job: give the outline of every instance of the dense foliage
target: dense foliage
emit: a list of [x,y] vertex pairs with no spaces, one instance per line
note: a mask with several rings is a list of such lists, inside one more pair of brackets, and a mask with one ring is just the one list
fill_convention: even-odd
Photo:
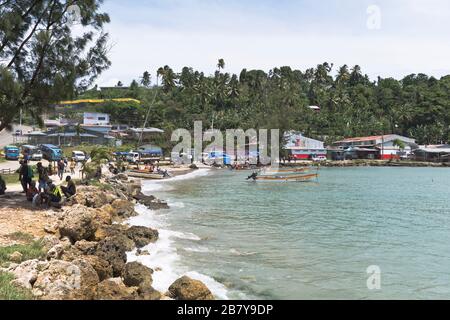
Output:
[[1,0],[0,6],[0,130],[10,126],[22,109],[28,115],[39,121],[42,114],[50,104],[73,96],[89,87],[97,76],[111,64],[107,57],[107,34],[103,33],[103,25],[109,22],[109,16],[99,11],[102,0]]
[[[126,123],[141,127],[150,106],[149,125],[163,128],[170,133],[175,128],[192,128],[194,120],[202,120],[207,128],[213,125],[218,129],[237,128],[278,128],[282,130],[298,130],[311,137],[331,141],[342,137],[361,136],[385,133],[395,133],[416,138],[420,144],[444,143],[450,140],[450,75],[439,79],[422,74],[412,74],[400,80],[390,78],[373,81],[363,74],[359,65],[349,69],[345,64],[334,73],[332,64],[324,63],[305,71],[293,70],[289,67],[274,68],[267,73],[260,70],[242,70],[239,76],[223,72],[225,65],[224,60],[219,60],[215,74],[210,76],[187,67],[177,74],[168,66],[159,69],[156,75],[157,83],[154,87],[149,86],[150,76],[146,71],[141,78],[141,87],[135,80],[129,88],[112,89],[100,91],[92,90],[85,93],[83,97],[100,97],[105,98],[128,97],[136,98],[142,101],[142,105],[134,105],[112,102],[94,107],[96,110],[110,113],[116,122]],[[309,109],[311,105],[320,106],[320,112]]]

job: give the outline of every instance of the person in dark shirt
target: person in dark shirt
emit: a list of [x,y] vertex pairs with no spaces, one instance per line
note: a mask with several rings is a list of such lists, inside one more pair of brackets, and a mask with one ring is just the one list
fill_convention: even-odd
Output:
[[48,172],[47,168],[44,167],[40,161],[37,165],[38,179],[38,188],[39,192],[40,192],[44,191],[47,185],[49,179]]
[[76,194],[76,186],[74,182],[69,175],[66,177],[67,187],[63,186],[61,186],[61,189],[64,194],[67,198],[69,198]]
[[0,195],[4,195],[7,188],[6,189],[6,184],[1,175],[0,176]]
[[25,161],[21,162],[21,166],[19,170],[19,179],[21,183],[23,189],[22,193],[26,193],[31,183],[33,176],[33,172],[31,168],[28,164],[28,160],[23,160]]
[[61,181],[63,179],[65,168],[65,164],[63,160],[61,160],[57,163],[57,167],[58,175]]

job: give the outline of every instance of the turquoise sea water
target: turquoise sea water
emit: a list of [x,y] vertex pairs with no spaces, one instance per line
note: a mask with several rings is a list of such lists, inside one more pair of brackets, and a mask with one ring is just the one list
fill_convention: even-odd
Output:
[[[227,298],[296,299],[415,299],[448,298],[450,294],[450,170],[426,168],[330,168],[321,170],[319,181],[310,183],[246,182],[245,178],[250,172],[213,171],[192,179],[177,179],[165,182],[145,182],[144,190],[168,200],[172,207],[169,211],[157,214],[164,218],[165,228],[195,237],[173,237],[170,246],[179,259],[171,259],[171,270],[193,271],[210,277],[226,287]],[[376,264],[381,270],[381,290],[369,290],[366,283],[368,276],[365,269]]]

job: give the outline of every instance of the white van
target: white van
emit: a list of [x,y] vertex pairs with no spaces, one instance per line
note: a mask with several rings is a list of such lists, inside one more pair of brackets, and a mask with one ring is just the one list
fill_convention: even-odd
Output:
[[84,152],[80,151],[73,151],[72,153],[72,157],[73,161],[77,162],[81,162],[86,160],[86,156]]
[[139,153],[135,152],[129,152],[127,156],[126,157],[126,161],[130,163],[138,163],[140,159],[140,157]]

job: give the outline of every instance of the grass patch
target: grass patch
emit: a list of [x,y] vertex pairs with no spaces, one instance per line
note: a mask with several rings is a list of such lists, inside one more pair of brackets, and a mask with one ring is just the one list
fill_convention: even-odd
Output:
[[39,259],[43,257],[45,253],[43,249],[43,245],[41,241],[33,241],[26,244],[19,244],[6,247],[0,247],[0,266],[5,264],[10,261],[9,259],[9,255],[15,252],[20,252],[23,256],[22,260],[24,261],[34,259]]
[[34,240],[34,237],[30,234],[22,232],[15,232],[13,233],[8,235],[8,238],[15,241],[19,241],[23,242],[30,243]]
[[32,295],[30,291],[26,289],[15,286],[11,284],[11,281],[14,280],[14,276],[8,273],[0,272],[0,300],[32,300]]
[[8,184],[18,184],[20,183],[19,178],[19,174],[17,173],[10,175],[2,175],[2,177],[5,182],[7,187],[8,187]]
[[103,183],[97,180],[88,180],[86,185],[98,187],[101,191],[113,191],[114,189],[111,185]]

